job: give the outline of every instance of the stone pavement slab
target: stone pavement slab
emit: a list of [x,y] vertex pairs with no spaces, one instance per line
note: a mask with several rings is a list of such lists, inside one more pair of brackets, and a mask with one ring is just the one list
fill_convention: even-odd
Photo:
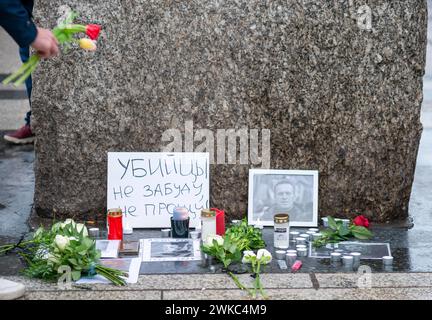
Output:
[[[427,273],[371,273],[371,286],[374,288],[387,288],[391,287],[410,288],[416,287],[419,288],[432,288],[432,273]],[[357,274],[328,274],[320,273],[316,275],[320,288],[358,288],[359,279],[361,275]]]
[[[96,300],[102,299],[117,300],[125,299],[130,300],[140,299],[161,300],[251,300],[246,292],[239,290],[227,275],[211,274],[213,275],[141,275],[137,284],[129,285],[125,287],[118,287],[111,285],[72,285],[72,289],[68,290],[60,289],[56,284],[48,283],[38,280],[25,278],[17,276],[4,278],[23,283],[26,287],[26,294],[22,299],[31,299],[67,300],[71,299]],[[364,288],[357,286],[358,274],[315,274],[311,276],[304,274],[263,274],[262,281],[265,291],[271,300],[329,300],[369,300],[432,299],[432,273],[402,273],[398,274],[373,274],[372,287]],[[249,276],[243,275],[238,278],[246,285]]]

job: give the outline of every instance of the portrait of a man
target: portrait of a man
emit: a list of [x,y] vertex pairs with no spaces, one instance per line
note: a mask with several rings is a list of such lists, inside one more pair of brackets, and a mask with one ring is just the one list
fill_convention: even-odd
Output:
[[249,221],[261,222],[264,225],[272,225],[274,215],[280,213],[288,213],[290,218],[290,224],[293,226],[315,226],[317,223],[317,202],[318,184],[316,171],[265,170],[255,170],[250,170],[249,201]]

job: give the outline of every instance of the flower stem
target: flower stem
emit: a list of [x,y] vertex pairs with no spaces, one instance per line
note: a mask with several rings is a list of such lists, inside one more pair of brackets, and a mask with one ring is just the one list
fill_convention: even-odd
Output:
[[246,288],[243,284],[241,284],[239,280],[232,272],[228,272],[229,275],[233,280],[239,289],[244,290],[248,292],[248,294],[252,296],[253,294],[253,293],[250,289]]
[[40,59],[38,55],[33,55],[36,57],[26,71],[19,79],[14,82],[14,85],[17,86],[21,85],[32,73],[36,68]]

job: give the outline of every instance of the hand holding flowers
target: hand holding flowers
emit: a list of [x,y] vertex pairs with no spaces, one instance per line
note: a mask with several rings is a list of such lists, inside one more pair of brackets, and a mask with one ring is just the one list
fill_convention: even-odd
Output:
[[[54,36],[56,44],[69,46],[72,43],[77,42],[82,49],[90,51],[96,51],[96,46],[95,41],[98,37],[101,29],[100,25],[92,24],[87,25],[73,24],[72,23],[77,14],[70,13],[63,23],[59,24],[56,28],[53,29],[52,34],[44,29],[38,29],[38,32],[45,33],[50,37]],[[21,66],[17,71],[6,78],[2,83],[6,85],[12,82],[16,86],[22,84],[31,74],[37,67],[41,58],[42,58],[52,54],[41,51],[31,56],[28,61]],[[79,33],[84,33],[91,39],[85,38],[77,40],[73,37]]]

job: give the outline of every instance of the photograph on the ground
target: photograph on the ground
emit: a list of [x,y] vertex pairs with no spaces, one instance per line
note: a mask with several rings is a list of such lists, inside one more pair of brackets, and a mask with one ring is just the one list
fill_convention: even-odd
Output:
[[142,257],[143,261],[180,261],[201,260],[200,250],[199,241],[190,239],[174,238],[155,238],[151,239],[141,239]]

